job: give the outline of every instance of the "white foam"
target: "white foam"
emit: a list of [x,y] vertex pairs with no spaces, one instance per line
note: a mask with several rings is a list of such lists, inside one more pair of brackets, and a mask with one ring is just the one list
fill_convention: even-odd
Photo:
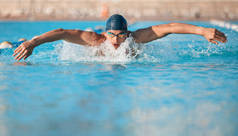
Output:
[[58,50],[58,55],[60,60],[78,62],[94,62],[115,63],[126,63],[130,62],[135,59],[136,56],[142,52],[143,48],[142,49],[142,44],[137,44],[132,37],[128,37],[117,49],[114,48],[108,40],[103,43],[98,47],[87,47],[67,42],[64,41],[60,46],[56,46],[56,50]]

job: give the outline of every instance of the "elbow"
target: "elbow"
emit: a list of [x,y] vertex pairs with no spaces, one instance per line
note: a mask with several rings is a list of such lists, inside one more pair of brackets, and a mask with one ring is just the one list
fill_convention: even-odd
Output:
[[181,24],[182,23],[176,23],[175,22],[167,24],[171,27],[177,26]]
[[65,30],[61,28],[53,30],[54,32],[61,33],[65,33]]
[[173,34],[171,33],[176,33],[184,31],[182,30],[185,29],[183,25],[181,24],[183,23],[169,23],[168,26],[168,30],[167,28],[168,33]]
[[57,36],[58,35],[60,39],[65,39],[65,38],[67,35],[67,31],[64,29],[61,28],[53,30],[54,32],[54,34],[55,32]]

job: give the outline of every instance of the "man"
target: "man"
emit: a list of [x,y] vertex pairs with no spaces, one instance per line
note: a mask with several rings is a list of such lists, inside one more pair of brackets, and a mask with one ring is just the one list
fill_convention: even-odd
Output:
[[19,42],[11,42],[5,41],[1,43],[0,44],[0,49],[11,48],[17,47],[22,44],[22,43],[26,41],[26,39],[25,38],[21,38],[17,41]]
[[147,28],[137,30],[133,32],[128,31],[127,27],[127,23],[126,19],[122,16],[118,14],[114,14],[107,20],[106,25],[106,32],[99,34],[95,32],[91,32],[79,30],[71,30],[57,29],[43,34],[25,42],[15,49],[13,56],[15,56],[15,59],[19,61],[23,58],[25,59],[31,55],[34,48],[44,43],[59,40],[65,40],[74,43],[87,46],[99,46],[108,39],[112,46],[116,49],[131,35],[134,39],[136,43],[146,43],[164,37],[169,34],[175,33],[180,34],[195,34],[200,35],[206,38],[210,42],[215,43],[213,44],[218,44],[218,41],[224,43],[227,41],[226,36],[221,32],[213,28],[208,28],[200,27],[188,24],[178,23],[172,23],[152,26]]

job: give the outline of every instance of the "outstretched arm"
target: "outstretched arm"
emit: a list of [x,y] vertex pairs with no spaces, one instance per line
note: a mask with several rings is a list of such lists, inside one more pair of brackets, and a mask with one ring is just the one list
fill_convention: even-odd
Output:
[[152,26],[144,29],[140,29],[132,33],[133,37],[134,37],[136,42],[141,43],[146,43],[163,37],[169,34],[174,34],[172,33],[181,34],[195,34],[203,36],[210,42],[217,44],[219,43],[217,41],[224,43],[228,40],[227,39],[225,35],[221,32],[216,29],[212,28],[208,28],[196,26],[194,25],[179,23],[171,23],[169,24],[165,24]]
[[31,55],[34,48],[42,44],[47,42],[51,42],[59,40],[65,40],[70,42],[88,46],[96,46],[101,44],[105,39],[105,38],[103,35],[95,33],[96,32],[90,32],[79,30],[73,30],[55,29],[57,30],[50,31],[43,34],[25,42],[15,49],[13,56],[15,56],[15,59],[19,61],[20,60],[23,58],[25,59]]

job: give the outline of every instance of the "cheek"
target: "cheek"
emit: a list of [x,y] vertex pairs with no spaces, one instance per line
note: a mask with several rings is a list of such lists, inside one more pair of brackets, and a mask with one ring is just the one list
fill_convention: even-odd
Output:
[[121,39],[120,38],[119,42],[122,43],[127,39],[125,38]]
[[111,42],[112,42],[112,38],[108,36],[106,37],[108,41],[109,40]]

